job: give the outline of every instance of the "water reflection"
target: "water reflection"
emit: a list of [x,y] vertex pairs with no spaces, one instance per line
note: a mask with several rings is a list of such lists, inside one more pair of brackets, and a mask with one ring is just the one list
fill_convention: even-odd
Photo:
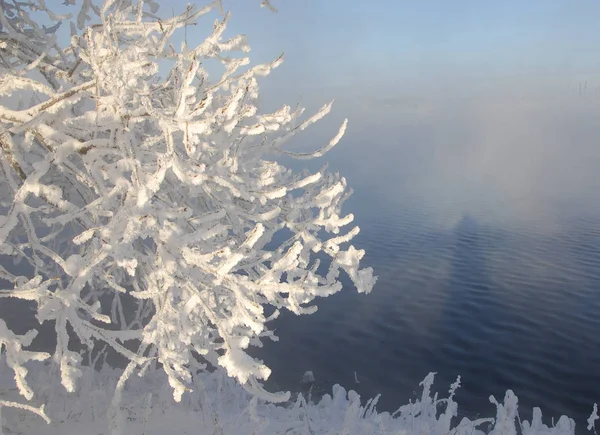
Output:
[[[359,391],[365,398],[382,393],[379,409],[391,411],[415,396],[418,384],[429,371],[438,372],[436,388],[442,392],[461,374],[463,387],[456,393],[461,413],[470,416],[494,413],[487,399],[491,393],[500,399],[509,387],[519,396],[521,418],[528,418],[532,406],[541,406],[547,422],[565,412],[576,419],[581,430],[594,402],[600,399],[600,184],[600,124],[596,120],[600,102],[579,102],[561,98],[529,102],[521,100],[447,99],[411,100],[411,110],[396,110],[397,100],[390,96],[383,105],[375,98],[362,97],[360,106],[342,95],[338,100],[338,114],[350,117],[348,136],[327,158],[332,168],[346,175],[356,194],[345,204],[362,229],[354,244],[366,250],[365,265],[373,266],[380,279],[371,295],[357,295],[347,281],[343,292],[318,302],[319,310],[315,315],[300,317],[285,313],[272,325],[281,339],[255,351],[274,370],[268,388],[297,390],[304,370],[313,370],[319,385],[326,391],[336,382],[354,388],[354,371],[360,380]],[[315,150],[336,127],[335,115],[325,128],[297,138]],[[323,161],[286,163],[294,167],[321,167]],[[0,301],[0,315],[14,313]]]
[[533,228],[499,227],[465,213],[452,228],[440,228],[421,216],[432,211],[407,207],[394,210],[388,203],[373,205],[371,197],[358,190],[353,207],[364,203],[363,210],[380,211],[362,216],[362,232],[356,242],[367,249],[366,261],[376,267],[379,278],[375,291],[365,298],[354,294],[350,287],[340,294],[319,302],[320,309],[315,315],[301,318],[284,315],[275,326],[282,341],[266,345],[261,354],[274,369],[271,386],[296,390],[303,370],[312,370],[325,389],[337,382],[353,388],[353,371],[358,372],[362,397],[384,394],[378,408],[389,411],[415,397],[418,383],[430,371],[438,372],[435,388],[443,394],[459,374],[462,378],[462,387],[457,394],[461,416],[492,415],[495,407],[487,399],[492,394],[501,399],[507,389],[512,389],[519,397],[521,419],[530,418],[533,405],[541,407],[547,424],[564,413],[575,418],[581,431],[600,390],[600,346],[598,312],[600,305],[597,290],[600,286],[599,218],[565,222],[563,231],[553,234]]

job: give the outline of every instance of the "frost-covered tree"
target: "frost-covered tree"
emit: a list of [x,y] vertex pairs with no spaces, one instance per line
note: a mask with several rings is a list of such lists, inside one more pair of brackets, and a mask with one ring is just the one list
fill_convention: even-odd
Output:
[[[52,12],[44,0],[0,0],[0,176],[2,183],[0,227],[1,283],[0,297],[32,301],[38,322],[54,325],[58,344],[52,354],[26,350],[37,331],[18,336],[0,318],[0,342],[21,394],[31,400],[35,389],[27,383],[27,361],[48,360],[59,367],[63,387],[74,392],[84,354],[108,345],[130,361],[117,385],[116,398],[129,376],[157,366],[166,372],[176,400],[192,385],[192,374],[209,366],[222,367],[252,393],[274,401],[286,399],[286,394],[268,394],[259,383],[270,375],[268,366],[247,354],[248,346],[260,346],[261,340],[276,338],[267,325],[283,308],[300,315],[315,312],[314,300],[341,290],[340,271],[346,273],[360,292],[370,292],[375,280],[371,270],[358,267],[364,253],[348,243],[358,232],[351,214],[343,215],[340,208],[350,192],[343,177],[326,171],[295,173],[278,163],[277,154],[304,159],[320,157],[340,141],[347,122],[326,146],[311,153],[293,153],[283,149],[286,141],[328,114],[331,103],[309,117],[302,117],[303,110],[284,106],[272,113],[258,112],[258,80],[282,63],[282,56],[268,64],[252,66],[245,54],[250,50],[244,37],[223,38],[229,15],[222,12],[218,1],[201,8],[189,7],[179,15],[159,18],[157,0],[107,0],[101,5],[89,0],[68,0]],[[202,42],[192,46],[188,27],[215,9],[221,14]],[[11,258],[29,266],[11,269],[4,260]]]

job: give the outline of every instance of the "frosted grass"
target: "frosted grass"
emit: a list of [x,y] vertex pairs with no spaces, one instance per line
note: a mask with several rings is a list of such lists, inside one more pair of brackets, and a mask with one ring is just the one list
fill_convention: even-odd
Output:
[[[67,394],[47,365],[34,363],[30,374],[37,379],[34,385],[43,385],[37,396],[40,403],[47,403],[47,412],[53,419],[49,425],[33,414],[19,409],[2,408],[2,433],[39,435],[122,434],[162,435],[167,434],[339,434],[387,434],[476,435],[485,434],[562,435],[575,434],[575,422],[565,415],[549,426],[543,422],[541,409],[534,408],[532,421],[520,421],[518,409],[518,399],[509,389],[503,398],[488,398],[496,407],[496,415],[472,420],[468,418],[457,419],[458,405],[454,400],[454,393],[460,386],[460,378],[450,386],[447,395],[440,397],[432,392],[434,373],[430,373],[420,384],[421,392],[420,398],[402,406],[392,413],[377,411],[378,397],[365,401],[354,391],[348,391],[338,384],[333,387],[331,394],[326,394],[317,401],[299,394],[291,401],[278,405],[267,403],[252,397],[222,371],[198,373],[194,378],[194,391],[184,393],[181,403],[175,403],[163,371],[157,371],[129,379],[123,393],[122,407],[113,420],[107,416],[111,397],[119,376],[119,370],[108,368],[96,372],[86,367],[76,394]],[[16,400],[18,392],[7,387],[12,384],[7,368],[3,361],[0,383],[1,399]],[[595,408],[588,429],[592,429],[596,414]]]

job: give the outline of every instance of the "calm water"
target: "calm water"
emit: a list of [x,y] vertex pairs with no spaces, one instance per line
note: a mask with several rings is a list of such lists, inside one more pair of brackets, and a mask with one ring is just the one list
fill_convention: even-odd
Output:
[[[600,402],[600,146],[600,101],[573,98],[517,99],[359,99],[338,97],[338,108],[331,118],[350,116],[350,127],[345,140],[327,156],[332,168],[346,173],[355,193],[344,209],[353,212],[362,230],[354,243],[368,252],[363,263],[374,267],[379,279],[371,295],[358,295],[350,286],[332,297],[319,301],[319,312],[307,317],[284,315],[273,324],[281,341],[267,344],[259,353],[273,370],[269,387],[298,390],[303,372],[312,370],[320,387],[328,391],[335,382],[353,389],[355,371],[359,377],[359,391],[365,399],[382,393],[378,409],[392,411],[420,394],[418,383],[431,371],[437,372],[435,386],[443,395],[460,374],[463,383],[456,396],[462,416],[495,416],[495,407],[487,401],[490,394],[501,400],[508,388],[518,395],[521,419],[530,419],[532,406],[541,406],[547,424],[564,413],[575,419],[581,431],[595,401]],[[299,142],[324,141],[332,125],[326,124],[302,137]]]
[[533,406],[541,407],[546,417],[568,414],[581,426],[590,413],[592,403],[600,400],[600,296],[600,220],[582,218],[570,221],[570,229],[553,237],[519,229],[509,230],[481,224],[474,217],[464,216],[452,229],[443,231],[423,225],[418,215],[408,217],[408,210],[364,223],[363,245],[371,254],[369,262],[377,267],[379,281],[372,295],[364,296],[347,291],[320,303],[320,310],[313,316],[301,318],[285,317],[275,325],[281,342],[267,345],[265,358],[274,368],[273,381],[280,387],[295,389],[304,370],[313,370],[317,379],[326,386],[336,382],[353,388],[353,371],[358,373],[360,391],[366,398],[382,392],[379,409],[391,410],[413,398],[419,381],[430,371],[437,371],[437,388],[442,392],[461,374],[462,386],[457,395],[459,407],[465,415],[490,415],[495,408],[486,400],[491,393],[499,399],[509,387],[519,396],[521,418],[527,418]]
[[[320,301],[318,313],[307,317],[283,316],[274,324],[281,341],[267,344],[260,354],[273,369],[272,387],[296,390],[304,370],[313,370],[318,384],[327,390],[336,382],[353,389],[355,370],[360,382],[358,388],[364,399],[382,393],[378,409],[392,411],[420,393],[418,384],[429,371],[437,372],[435,385],[443,395],[459,374],[463,383],[456,396],[462,416],[495,416],[495,406],[488,402],[490,394],[501,400],[508,388],[518,395],[521,419],[530,419],[533,405],[541,408],[547,423],[565,413],[576,420],[578,432],[583,431],[594,402],[600,402],[600,151],[600,123],[591,119],[595,115],[590,104],[570,100],[568,107],[559,108],[556,101],[538,101],[528,107],[486,106],[488,117],[442,110],[425,115],[401,114],[396,109],[386,116],[396,116],[396,138],[384,121],[371,139],[360,127],[374,129],[369,120],[362,120],[347,143],[330,160],[334,168],[343,170],[356,192],[345,208],[354,212],[362,230],[355,243],[368,252],[364,262],[374,267],[380,279],[371,295],[359,295],[349,287],[333,297]],[[484,130],[474,135],[478,120],[488,122]]]

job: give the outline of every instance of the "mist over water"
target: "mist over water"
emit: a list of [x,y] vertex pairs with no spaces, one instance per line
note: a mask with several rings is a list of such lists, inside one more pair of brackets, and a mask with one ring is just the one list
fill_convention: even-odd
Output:
[[[520,418],[530,419],[533,405],[542,408],[547,425],[564,413],[576,420],[578,433],[583,432],[594,402],[600,402],[600,245],[600,96],[594,92],[580,93],[576,84],[539,88],[493,82],[498,85],[449,86],[401,88],[339,87],[304,93],[300,103],[314,109],[331,98],[337,99],[332,114],[285,146],[292,151],[316,149],[328,142],[345,116],[350,120],[347,133],[341,143],[323,158],[310,162],[281,159],[293,168],[318,168],[328,161],[331,170],[341,170],[355,192],[345,206],[362,230],[353,243],[366,251],[364,266],[372,266],[379,278],[371,295],[358,295],[348,282],[340,294],[318,301],[318,313],[300,318],[285,312],[273,325],[281,341],[268,343],[256,352],[273,370],[267,388],[299,391],[303,372],[313,370],[317,383],[316,392],[330,392],[334,383],[357,389],[365,400],[381,393],[378,410],[393,411],[419,395],[419,382],[430,372],[437,372],[435,389],[444,393],[460,374],[462,386],[456,394],[460,416],[493,416],[496,408],[487,399],[492,394],[500,401],[508,388],[518,395]],[[0,305],[0,314],[22,332],[36,325],[27,306]],[[51,324],[34,343],[45,350],[53,348]],[[266,108],[295,99],[272,91],[266,94]]]
[[438,373],[435,386],[445,392],[460,374],[463,384],[456,397],[463,415],[492,415],[496,408],[487,399],[492,393],[499,401],[510,388],[519,396],[521,418],[530,418],[532,406],[541,407],[548,424],[564,413],[575,419],[580,433],[595,401],[600,401],[600,234],[600,96],[593,92],[579,93],[576,86],[566,86],[559,92],[505,86],[501,89],[464,88],[434,96],[407,92],[374,93],[334,89],[319,94],[336,96],[335,114],[289,147],[318,148],[335,130],[335,123],[347,115],[351,120],[346,138],[322,160],[307,165],[316,169],[325,161],[346,175],[355,192],[344,210],[354,213],[361,231],[354,244],[366,250],[365,264],[373,266],[379,279],[371,295],[358,295],[349,285],[339,294],[319,302],[319,311],[310,317],[283,316],[274,323],[281,341],[267,344],[260,354],[273,369],[271,386],[297,390],[303,372],[310,369],[326,391],[335,382],[354,389],[354,371],[360,380],[359,391],[365,399],[382,392],[379,409],[392,411],[415,396],[419,383],[430,370]]

